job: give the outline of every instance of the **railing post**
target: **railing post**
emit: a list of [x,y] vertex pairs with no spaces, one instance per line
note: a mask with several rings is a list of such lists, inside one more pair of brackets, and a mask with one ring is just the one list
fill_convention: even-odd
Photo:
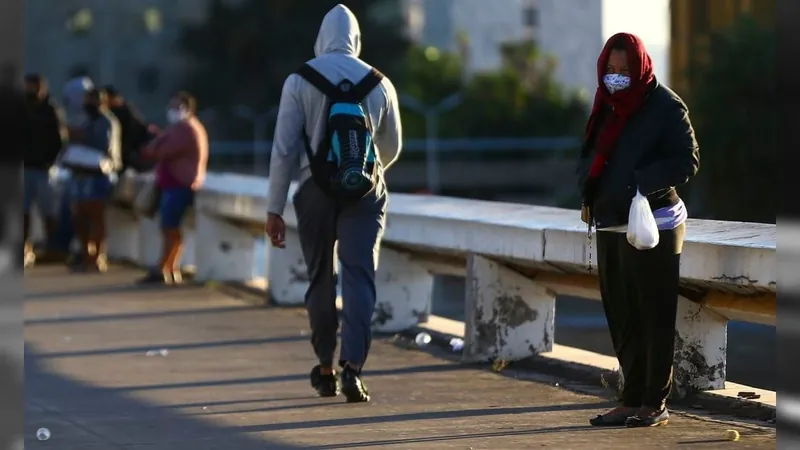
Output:
[[689,394],[700,391],[723,389],[726,377],[727,329],[727,319],[719,314],[683,297],[679,297],[676,321],[674,364],[674,384],[673,397],[684,398]]
[[271,299],[275,304],[286,306],[303,305],[306,291],[309,284],[309,280],[297,230],[292,228],[286,228],[285,248],[279,249],[270,246],[266,251],[270,253],[267,262],[268,291]]
[[474,362],[492,360],[519,360],[541,352],[552,352],[554,336],[555,295],[547,289],[529,278],[492,260],[473,254],[468,257],[467,264],[466,291],[465,344],[463,355],[464,362]]
[[139,242],[138,259],[137,263],[141,266],[148,268],[153,268],[157,266],[162,253],[163,241],[162,234],[160,229],[158,215],[153,218],[140,218],[138,222],[138,233],[140,237]]
[[374,330],[381,332],[397,332],[411,328],[422,322],[426,322],[431,310],[434,277],[427,269],[411,260],[411,255],[383,247],[380,252],[380,259],[376,277],[377,300],[372,322]]
[[111,259],[127,261],[127,262],[138,263],[140,255],[140,236],[138,219],[132,211],[123,209],[120,207],[112,206],[107,208],[106,219],[108,233],[107,240],[107,254]]
[[194,254],[196,270],[195,277],[198,281],[247,281],[253,278],[256,238],[246,229],[223,219],[205,212],[200,201],[196,207]]

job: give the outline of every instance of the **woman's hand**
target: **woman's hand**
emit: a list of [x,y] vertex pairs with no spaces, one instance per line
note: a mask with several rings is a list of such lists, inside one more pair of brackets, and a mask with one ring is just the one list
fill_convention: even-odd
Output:
[[581,219],[584,223],[588,224],[589,222],[589,209],[587,206],[583,205],[581,207]]

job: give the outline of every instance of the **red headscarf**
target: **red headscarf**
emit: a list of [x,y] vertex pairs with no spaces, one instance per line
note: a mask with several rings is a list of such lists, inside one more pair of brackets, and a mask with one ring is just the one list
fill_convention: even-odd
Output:
[[[591,166],[587,183],[587,187],[593,186],[595,181],[600,176],[611,151],[614,147],[630,117],[642,106],[652,83],[655,79],[651,57],[646,51],[643,41],[638,37],[629,33],[617,33],[606,42],[597,63],[598,86],[595,96],[591,114],[586,130],[585,139],[589,139],[595,134],[595,143],[596,155]],[[631,86],[612,94],[608,92],[603,80],[607,70],[607,66],[611,49],[620,43],[626,48]],[[600,125],[597,119],[601,111],[610,106],[609,114]],[[601,128],[595,133],[595,128],[598,124]]]

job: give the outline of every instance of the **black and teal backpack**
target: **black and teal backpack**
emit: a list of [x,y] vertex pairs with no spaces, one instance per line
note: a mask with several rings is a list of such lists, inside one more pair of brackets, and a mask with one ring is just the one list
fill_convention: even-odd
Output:
[[325,193],[334,198],[344,201],[357,201],[373,191],[378,181],[380,162],[378,158],[373,140],[374,129],[369,116],[362,103],[367,96],[382,80],[385,76],[374,68],[357,84],[345,79],[336,86],[306,63],[296,72],[327,97],[328,107],[326,137],[321,140],[316,152],[312,151],[308,135],[304,132],[305,146],[313,179]]

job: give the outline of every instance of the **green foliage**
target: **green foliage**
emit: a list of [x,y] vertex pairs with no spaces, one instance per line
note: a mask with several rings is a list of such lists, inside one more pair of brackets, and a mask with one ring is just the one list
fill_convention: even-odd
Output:
[[[454,93],[462,91],[463,101],[459,107],[443,116],[441,133],[442,137],[517,137],[574,135],[584,128],[589,106],[574,93],[567,92],[554,76],[555,62],[552,57],[543,54],[532,41],[505,43],[502,48],[503,64],[498,71],[475,74],[465,82],[464,65],[459,55],[444,53],[438,55],[424,48],[412,47],[407,56],[403,82],[398,90],[429,104],[435,104]],[[422,119],[413,111],[403,111],[406,134],[411,137],[422,137],[425,131]]]
[[709,59],[706,64],[696,63],[691,70],[691,112],[701,150],[701,171],[698,178],[704,191],[704,215],[718,219],[766,222],[775,223],[777,200],[773,171],[777,166],[777,134],[776,37],[773,29],[763,27],[749,17],[743,17],[729,29],[712,36],[709,45]]
[[[495,72],[479,74],[469,79],[465,78],[463,55],[441,52],[436,49],[411,46],[403,35],[399,15],[393,14],[400,0],[343,0],[359,19],[363,38],[363,58],[393,79],[398,92],[432,105],[457,92],[463,92],[463,101],[460,107],[442,116],[440,134],[444,137],[548,136],[575,134],[583,128],[588,108],[576,95],[566,92],[553,75],[555,62],[530,42],[509,43],[502,46],[503,66]],[[185,87],[196,94],[201,109],[212,107],[222,111],[237,105],[245,105],[262,112],[278,103],[283,82],[288,75],[313,56],[313,47],[322,18],[339,0],[246,0],[236,5],[220,0],[212,0],[206,23],[184,27],[180,41],[181,47],[193,65]],[[407,137],[423,137],[426,131],[423,118],[413,111],[403,110],[404,131]],[[234,136],[218,136],[222,138],[249,136],[251,126],[235,119],[216,128],[234,130]],[[230,115],[220,114],[221,120],[230,120]],[[466,41],[460,46],[466,50]]]

